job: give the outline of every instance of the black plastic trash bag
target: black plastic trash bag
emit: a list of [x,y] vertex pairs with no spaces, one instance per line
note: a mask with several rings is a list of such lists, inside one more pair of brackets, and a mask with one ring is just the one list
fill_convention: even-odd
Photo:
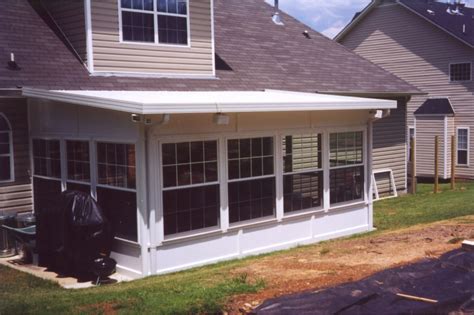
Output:
[[38,222],[38,250],[40,263],[64,273],[70,273],[79,274],[92,272],[93,261],[99,257],[109,257],[114,236],[110,222],[106,218],[102,209],[89,194],[75,191],[67,191],[62,193],[56,205],[52,206],[48,209],[39,209]]

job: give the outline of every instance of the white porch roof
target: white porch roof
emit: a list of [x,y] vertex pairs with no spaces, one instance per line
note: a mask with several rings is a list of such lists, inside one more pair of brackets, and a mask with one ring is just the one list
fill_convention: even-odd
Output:
[[397,101],[343,96],[313,93],[305,93],[276,90],[251,91],[134,91],[48,90],[24,88],[22,92],[24,96],[112,110],[141,114],[215,113],[261,112],[312,111],[345,110],[374,110],[393,109],[397,108]]

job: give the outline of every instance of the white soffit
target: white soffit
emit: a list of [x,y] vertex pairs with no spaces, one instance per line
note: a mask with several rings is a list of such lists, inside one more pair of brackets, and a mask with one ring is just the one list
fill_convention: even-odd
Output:
[[76,91],[45,90],[24,88],[22,92],[24,96],[100,108],[139,114],[168,114],[191,113],[221,113],[307,111],[393,109],[397,108],[397,101],[356,97],[352,97],[312,93],[304,93],[275,90],[255,91],[186,91],[182,92],[168,91]]

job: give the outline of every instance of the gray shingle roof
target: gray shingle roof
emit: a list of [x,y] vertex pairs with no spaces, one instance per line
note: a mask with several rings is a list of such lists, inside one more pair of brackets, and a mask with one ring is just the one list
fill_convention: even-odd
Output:
[[[50,89],[135,90],[249,90],[276,89],[311,92],[326,92],[330,91],[355,94],[359,92],[378,94],[419,93],[417,89],[409,84],[311,29],[286,14],[281,14],[285,26],[275,25],[271,19],[274,9],[262,0],[215,0],[215,26],[216,52],[222,62],[233,70],[217,70],[217,79],[182,79],[90,76],[82,64],[26,0],[3,0],[3,5],[0,11],[0,89],[21,86]],[[10,70],[6,67],[11,52],[15,53],[20,70]],[[310,39],[302,35],[304,29],[309,31]]]
[[[434,0],[398,0],[401,4],[418,14],[459,39],[474,47],[474,8],[468,7],[464,7],[464,5],[458,5],[432,1]],[[448,7],[451,11],[456,10],[457,6],[462,15],[448,13]]]

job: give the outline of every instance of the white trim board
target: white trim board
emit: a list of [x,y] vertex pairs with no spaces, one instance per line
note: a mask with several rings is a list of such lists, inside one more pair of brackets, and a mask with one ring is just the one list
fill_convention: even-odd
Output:
[[187,91],[178,92],[174,91],[65,91],[24,88],[22,92],[24,96],[93,107],[139,114],[211,113],[266,112],[309,111],[352,110],[374,110],[393,109],[397,108],[397,101],[332,95],[313,93],[304,93],[274,90],[254,91],[211,91],[207,92]]

